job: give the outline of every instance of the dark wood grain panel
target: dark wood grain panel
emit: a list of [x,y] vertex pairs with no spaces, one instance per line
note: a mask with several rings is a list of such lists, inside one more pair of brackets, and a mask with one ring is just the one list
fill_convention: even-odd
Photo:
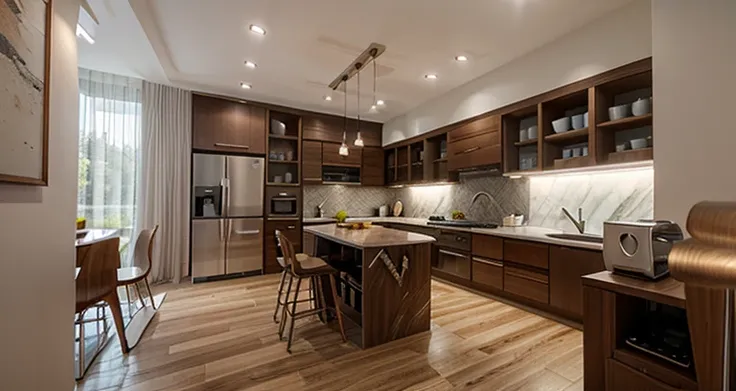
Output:
[[583,337],[584,349],[583,353],[584,361],[584,383],[586,391],[596,391],[605,390],[606,361],[613,356],[614,337],[614,318],[615,294],[604,290],[585,286],[583,290],[584,304],[584,330]]
[[503,290],[503,280],[504,274],[503,265],[500,261],[495,261],[474,257],[472,267],[472,281],[480,284],[501,290]]
[[670,386],[644,374],[613,359],[608,359],[606,363],[606,391],[676,391],[681,389]]
[[602,253],[598,251],[591,251],[551,245],[549,254],[550,300],[552,306],[568,314],[575,319],[582,320],[583,312],[582,276],[605,270]]
[[448,143],[447,149],[448,157],[448,169],[453,171],[463,169],[498,164],[501,162],[501,147],[500,132],[483,133],[455,142]]
[[275,231],[279,229],[293,244],[297,253],[301,252],[301,245],[302,241],[301,236],[301,221],[297,219],[294,220],[267,220],[265,224],[266,230],[264,237],[265,243],[264,269],[264,274],[277,273],[281,273],[281,267],[276,259],[277,255],[277,245]]
[[368,348],[401,338],[430,330],[431,296],[431,282],[430,269],[431,243],[410,246],[401,246],[388,248],[388,254],[395,264],[400,264],[403,254],[410,259],[409,269],[404,277],[404,284],[400,287],[390,272],[379,259],[371,268],[370,264],[381,249],[366,249],[363,254],[363,348]]
[[453,143],[458,141],[464,139],[487,133],[500,133],[500,129],[501,119],[499,115],[490,115],[462,124],[448,132],[448,142]]
[[548,277],[543,274],[505,265],[504,268],[504,291],[542,303],[549,303],[549,292]]
[[266,109],[230,100],[194,94],[192,98],[192,148],[199,150],[242,153],[265,154],[266,120]]
[[510,261],[530,266],[544,269],[548,269],[549,265],[549,246],[545,244],[531,242],[506,239],[504,242],[504,260]]
[[365,186],[384,186],[384,153],[382,148],[374,147],[364,147],[362,153],[361,184]]
[[339,149],[341,144],[324,142],[322,145],[322,164],[329,166],[345,166],[360,167],[362,163],[362,154],[363,148],[349,146],[349,156],[343,156],[339,155]]
[[639,297],[646,299],[681,308],[685,308],[685,285],[673,278],[667,278],[657,281],[647,281],[619,275],[611,273],[606,271],[584,276],[583,278],[583,285],[596,287],[610,291],[627,295]]
[[497,260],[503,260],[503,239],[488,235],[472,234],[472,251],[473,255]]
[[318,141],[310,141],[304,140],[302,146],[302,179],[304,184],[322,184],[322,143]]
[[[260,154],[265,154],[266,150],[266,132],[267,127],[266,124],[267,116],[266,109],[261,107],[250,105],[246,105],[247,109],[247,115],[249,138],[249,147],[250,145],[249,153]],[[245,123],[246,119],[243,120]]]
[[723,360],[726,343],[725,334],[732,331],[726,329],[726,297],[727,291],[723,289],[713,289],[686,284],[685,291],[687,299],[686,308],[696,371],[701,390],[718,390],[722,388],[724,360]]
[[614,359],[640,372],[652,377],[675,388],[693,391],[698,391],[698,383],[693,379],[673,370],[658,360],[652,360],[647,354],[637,351],[625,349],[615,349],[613,355]]
[[[343,134],[345,127],[344,118],[336,116],[316,114],[307,114],[303,116],[302,125],[302,133],[305,140],[323,141],[337,143],[341,143]],[[365,146],[376,147],[381,147],[382,143],[382,124],[373,122],[361,121],[360,125],[361,135]],[[355,119],[348,119],[346,136],[348,144],[352,144],[357,136],[357,125]]]

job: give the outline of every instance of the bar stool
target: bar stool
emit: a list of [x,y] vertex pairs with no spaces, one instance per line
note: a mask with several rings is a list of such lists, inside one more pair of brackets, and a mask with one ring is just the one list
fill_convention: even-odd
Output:
[[[322,277],[329,277],[332,296],[335,306],[334,310],[338,321],[341,335],[343,342],[347,341],[341,312],[339,308],[335,279],[337,271],[320,258],[308,257],[300,261],[296,257],[293,245],[280,231],[276,231],[276,236],[282,250],[284,259],[290,278],[286,293],[282,315],[282,320],[279,327],[279,338],[282,338],[286,327],[287,315],[291,318],[287,348],[287,352],[291,353],[291,347],[293,339],[295,320],[308,316],[322,314],[322,321],[327,322],[327,308],[322,287]],[[315,290],[314,297],[306,300],[298,300],[302,279],[309,278]],[[296,307],[299,302],[311,301],[315,302],[315,308],[297,312]],[[293,279],[297,279],[293,300],[290,296]]]
[[[289,280],[289,284],[291,284],[291,276],[288,266],[285,261],[280,249],[280,245],[277,238],[277,261],[282,269],[279,286],[277,294],[277,298],[275,310],[273,316],[274,323],[279,323],[277,318],[279,309],[285,307],[285,300],[282,300],[283,289],[288,276]],[[296,253],[296,260],[300,262],[308,258],[308,255],[301,253]],[[310,301],[316,297],[313,293],[312,285],[310,285]]]

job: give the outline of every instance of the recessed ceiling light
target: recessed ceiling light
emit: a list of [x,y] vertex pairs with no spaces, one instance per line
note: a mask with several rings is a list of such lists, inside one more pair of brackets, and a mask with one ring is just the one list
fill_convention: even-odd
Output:
[[257,66],[258,65],[253,62],[249,61],[245,61],[245,63],[244,63],[246,67],[251,68],[253,69],[257,67]]
[[465,56],[463,55],[459,55],[455,57],[455,60],[459,62],[465,62],[469,59]]
[[385,102],[382,100],[377,100],[376,103],[376,105],[381,106],[385,105]]
[[262,27],[252,24],[249,27],[250,31],[256,33],[256,34],[265,35],[266,33],[265,29],[262,28]]
[[436,74],[426,74],[424,77],[427,79],[434,80],[438,78]]
[[332,101],[332,97],[328,95],[326,95],[325,97],[324,95],[324,100],[327,101]]
[[251,89],[252,87],[251,85],[247,83],[241,82],[240,85],[242,89]]

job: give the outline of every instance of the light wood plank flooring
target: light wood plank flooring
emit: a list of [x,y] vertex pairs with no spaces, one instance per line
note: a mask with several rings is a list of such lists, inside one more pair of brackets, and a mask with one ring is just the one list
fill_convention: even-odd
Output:
[[364,351],[348,343],[342,343],[339,334],[314,318],[298,321],[292,355],[286,353],[286,343],[277,339],[278,326],[272,320],[278,276],[271,275],[213,283],[168,285],[169,295],[139,344],[127,357],[122,356],[116,338],[105,350],[77,387],[79,391],[104,390],[214,390],[223,391],[254,390],[437,390],[466,389],[491,390],[582,390],[582,333],[558,323],[437,281],[432,283],[432,328],[430,332],[417,335]]

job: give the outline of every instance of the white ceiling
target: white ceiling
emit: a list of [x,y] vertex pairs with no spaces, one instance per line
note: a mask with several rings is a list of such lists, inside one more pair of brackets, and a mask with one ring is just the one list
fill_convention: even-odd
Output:
[[[193,89],[312,110],[340,114],[343,109],[342,93],[332,93],[333,102],[326,102],[321,98],[331,92],[327,86],[348,64],[372,42],[384,44],[388,49],[379,59],[378,99],[384,99],[387,105],[377,113],[367,113],[372,99],[372,68],[361,74],[362,117],[384,122],[562,36],[627,3],[632,0],[332,0],[128,0],[89,0],[100,19],[95,45],[80,42],[80,66],[126,74]],[[355,117],[355,79],[351,79],[349,91],[349,114]],[[249,24],[256,24],[268,30],[264,37],[248,32]],[[459,63],[453,60],[457,54],[468,55],[468,63]],[[246,59],[257,63],[259,68],[250,69],[242,65]],[[240,81],[251,83],[253,90],[240,90]],[[423,79],[426,73],[436,73],[439,79],[432,81]],[[544,73],[544,64],[539,64],[539,71]]]

